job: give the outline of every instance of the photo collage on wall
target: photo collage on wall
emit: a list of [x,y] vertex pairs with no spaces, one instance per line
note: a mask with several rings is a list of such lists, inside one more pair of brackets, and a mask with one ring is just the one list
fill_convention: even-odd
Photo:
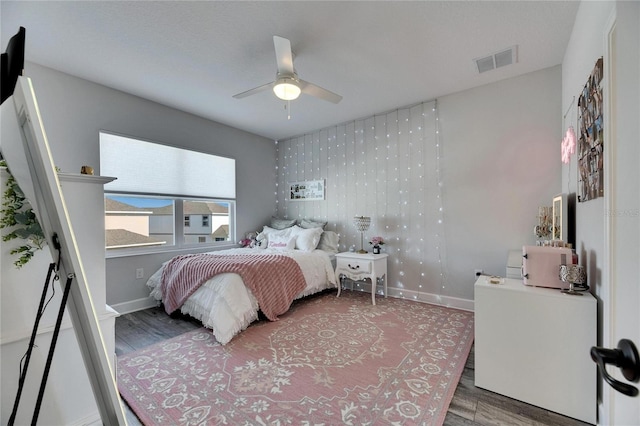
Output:
[[597,62],[589,78],[580,95],[578,103],[578,202],[584,202],[604,196],[604,188],[603,159],[604,151],[603,126],[603,92],[602,88],[603,66],[602,56]]
[[313,181],[295,182],[290,183],[290,201],[319,200],[324,200],[325,196],[325,184],[324,180],[317,180]]

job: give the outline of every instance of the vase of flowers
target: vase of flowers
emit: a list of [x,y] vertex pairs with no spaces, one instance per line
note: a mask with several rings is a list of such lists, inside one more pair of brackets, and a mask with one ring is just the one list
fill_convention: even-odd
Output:
[[379,254],[380,252],[380,246],[384,245],[384,241],[382,237],[378,236],[372,238],[369,242],[373,247],[373,254]]

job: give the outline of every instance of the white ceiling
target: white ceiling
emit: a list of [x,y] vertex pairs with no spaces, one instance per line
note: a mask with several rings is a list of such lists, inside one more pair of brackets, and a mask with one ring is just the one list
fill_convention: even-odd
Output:
[[[23,25],[26,29],[26,60],[49,67],[219,122],[273,139],[282,139],[368,116],[556,65],[562,62],[579,3],[575,1],[337,1],[295,1],[281,2],[259,1],[140,1],[126,2],[98,1],[81,2],[73,1],[2,1],[0,5],[2,51],[11,36]],[[290,39],[295,56],[295,66],[299,77],[344,96],[338,105],[304,95],[291,103],[291,120],[287,119],[284,103],[267,91],[239,100],[231,98],[235,94],[274,80],[276,69],[273,34]],[[479,74],[473,59],[500,51],[514,45],[518,45],[518,64]]]

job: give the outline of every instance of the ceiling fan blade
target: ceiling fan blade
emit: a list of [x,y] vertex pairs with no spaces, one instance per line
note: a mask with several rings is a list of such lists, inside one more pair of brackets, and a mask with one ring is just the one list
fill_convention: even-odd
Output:
[[239,99],[244,98],[271,88],[272,87],[274,82],[271,82],[243,92],[233,95],[233,98]]
[[299,80],[302,93],[303,93],[337,104],[342,100],[342,96],[339,95],[316,85],[303,80]]
[[291,49],[291,45],[289,40],[285,38],[277,36],[273,37],[276,56],[277,66],[277,70],[279,74],[283,74],[288,75],[294,74],[293,57]]

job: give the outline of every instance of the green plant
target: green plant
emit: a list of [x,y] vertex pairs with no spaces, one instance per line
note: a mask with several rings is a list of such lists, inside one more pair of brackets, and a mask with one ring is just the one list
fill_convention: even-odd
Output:
[[[10,254],[19,256],[14,265],[19,268],[26,264],[34,255],[36,250],[42,249],[46,242],[43,231],[38,222],[36,216],[14,177],[7,167],[8,177],[3,195],[2,207],[0,210],[0,229],[10,228],[10,232],[2,235],[2,241],[8,241],[16,239],[21,239],[26,242],[22,245],[11,250]],[[7,166],[5,160],[0,160],[0,166]]]

